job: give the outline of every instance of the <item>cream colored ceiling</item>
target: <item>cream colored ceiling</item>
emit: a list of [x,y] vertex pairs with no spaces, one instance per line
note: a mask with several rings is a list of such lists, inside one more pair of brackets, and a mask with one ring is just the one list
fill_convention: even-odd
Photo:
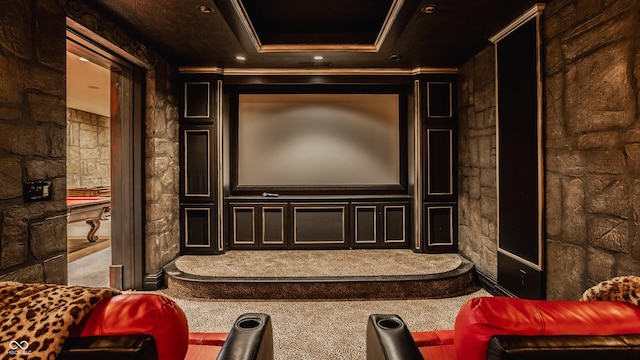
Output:
[[76,109],[105,116],[110,116],[110,71],[107,69],[93,63],[89,62],[80,61],[78,56],[67,51],[67,107]]

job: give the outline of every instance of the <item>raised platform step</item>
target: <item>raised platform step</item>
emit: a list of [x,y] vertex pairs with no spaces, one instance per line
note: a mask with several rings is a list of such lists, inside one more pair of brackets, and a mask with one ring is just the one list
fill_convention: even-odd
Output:
[[456,254],[416,254],[409,250],[306,250],[266,251],[232,251],[222,255],[208,256],[183,256],[165,266],[166,282],[171,296],[219,299],[402,299],[440,298],[464,295],[480,289],[474,281],[474,265]]

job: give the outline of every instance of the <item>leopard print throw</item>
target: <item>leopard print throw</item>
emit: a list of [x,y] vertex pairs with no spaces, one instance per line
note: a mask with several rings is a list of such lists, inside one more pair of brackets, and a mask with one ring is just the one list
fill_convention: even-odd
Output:
[[608,280],[604,281],[586,290],[580,299],[580,301],[613,301],[628,302],[633,304],[640,305],[640,277],[636,276],[621,276]]
[[79,324],[88,313],[103,299],[119,294],[118,290],[105,288],[91,288],[76,286],[66,286],[46,284],[24,284],[16,282],[0,282],[0,358],[5,359],[55,359],[60,353],[63,343],[69,335],[72,326]]

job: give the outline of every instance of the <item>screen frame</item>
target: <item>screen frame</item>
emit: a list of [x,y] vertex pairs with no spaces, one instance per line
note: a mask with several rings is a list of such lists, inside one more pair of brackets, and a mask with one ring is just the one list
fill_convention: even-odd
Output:
[[[271,193],[281,195],[406,195],[408,191],[408,149],[407,145],[408,133],[408,107],[409,87],[402,85],[260,85],[237,85],[228,87],[225,91],[229,97],[230,135],[231,143],[229,148],[231,153],[231,195],[236,196],[261,196],[265,193]],[[281,95],[292,94],[387,94],[398,95],[398,153],[399,159],[398,173],[399,184],[379,184],[321,185],[242,185],[238,184],[239,122],[239,99],[241,94],[277,94]]]

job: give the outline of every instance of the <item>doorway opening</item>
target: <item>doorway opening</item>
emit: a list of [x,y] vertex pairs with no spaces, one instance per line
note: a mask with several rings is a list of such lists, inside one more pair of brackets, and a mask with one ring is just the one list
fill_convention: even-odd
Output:
[[[120,50],[84,28],[75,28],[69,20],[66,43],[68,62],[67,77],[68,91],[72,91],[70,83],[75,76],[80,76],[80,91],[89,102],[97,101],[102,103],[101,108],[82,109],[80,104],[67,100],[68,151],[67,178],[67,200],[69,235],[77,236],[72,227],[85,225],[80,235],[82,247],[95,249],[85,251],[87,256],[72,256],[71,242],[68,242],[69,250],[68,283],[72,285],[107,286],[118,289],[142,289],[144,282],[143,224],[144,188],[143,126],[142,122],[144,109],[142,100],[143,70],[118,55]],[[91,66],[95,72],[91,75],[82,75],[73,66]],[[68,92],[69,99],[75,96]]]
[[110,95],[111,73],[108,68],[89,60],[91,53],[86,49],[68,44],[66,58],[67,108],[66,112],[67,132],[67,169],[66,173],[67,185],[67,205],[68,209],[67,236],[68,284],[99,287],[109,287],[109,269],[111,265],[111,213],[111,124]]

